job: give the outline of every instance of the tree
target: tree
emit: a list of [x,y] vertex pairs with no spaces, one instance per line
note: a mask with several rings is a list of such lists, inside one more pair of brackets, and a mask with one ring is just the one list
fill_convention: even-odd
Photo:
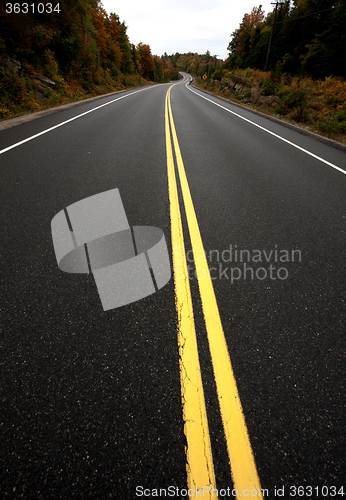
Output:
[[145,78],[149,77],[150,73],[154,70],[154,59],[151,53],[150,46],[140,42],[136,47],[139,66],[139,73]]
[[239,27],[239,28],[232,33],[232,39],[228,46],[230,54],[229,58],[231,62],[231,66],[246,67],[252,48],[255,44],[255,41],[259,34],[259,30],[264,18],[264,13],[261,5],[258,7],[254,7],[250,14],[245,14]]
[[308,74],[319,78],[331,75],[338,76],[346,76],[346,37],[345,33],[346,19],[346,0],[295,0],[291,9],[290,1],[286,0],[278,9],[274,27],[274,12],[268,13],[265,20],[261,6],[253,8],[250,14],[245,14],[239,28],[232,33],[230,42],[228,46],[229,54],[227,61],[227,68],[243,68],[250,67],[263,69],[270,33],[273,26],[273,42],[271,48],[269,65],[270,69],[278,68],[282,71],[292,74]]

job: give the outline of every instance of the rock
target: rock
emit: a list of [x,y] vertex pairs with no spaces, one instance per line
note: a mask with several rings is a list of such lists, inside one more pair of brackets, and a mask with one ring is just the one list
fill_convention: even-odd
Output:
[[270,106],[271,106],[275,107],[281,103],[281,99],[277,96],[268,96],[267,98],[266,96],[264,103]]
[[278,96],[274,96],[274,97],[273,101],[271,105],[272,107],[276,107],[280,105],[281,104],[281,100]]
[[8,67],[8,71],[6,72],[11,72],[9,71],[13,70],[20,73],[21,69],[21,64],[20,62],[13,59],[11,59],[7,57],[6,57],[2,59],[3,64]]
[[211,78],[209,83],[205,85],[208,85],[209,88],[213,89],[215,85],[216,81],[217,80],[215,80],[212,78]]
[[233,75],[231,76],[231,80],[233,83],[233,87],[235,90],[239,90],[246,87],[250,89],[252,88],[252,85],[250,81],[244,78],[238,77],[237,75]]
[[35,73],[34,76],[35,78],[43,83],[54,86],[57,84],[55,82],[40,74]]
[[275,96],[269,96],[265,99],[265,103],[269,105],[270,105],[274,102]]
[[257,102],[261,95],[263,91],[264,90],[258,87],[252,87],[251,90],[251,97],[250,99],[251,103],[255,104]]

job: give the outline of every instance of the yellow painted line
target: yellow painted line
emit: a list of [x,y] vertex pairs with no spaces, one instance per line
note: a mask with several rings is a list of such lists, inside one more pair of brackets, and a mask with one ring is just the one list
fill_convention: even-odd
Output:
[[200,368],[190,287],[187,268],[183,233],[174,165],[167,104],[171,87],[166,95],[165,108],[165,123],[168,181],[170,204],[171,228],[176,304],[178,315],[178,339],[180,362],[181,391],[184,423],[184,431],[186,438],[187,482],[189,491],[189,498],[200,496],[199,491],[203,491],[203,499],[217,499],[216,493],[212,496],[208,492],[208,488],[212,492],[212,488],[216,488],[213,462]]
[[192,200],[174,124],[170,100],[168,98],[168,106],[170,122],[180,181],[196,269],[197,276],[208,338],[222,419],[224,428],[234,487],[238,492],[237,499],[241,497],[243,491],[248,490],[252,492],[257,491],[257,498],[262,496],[260,483],[246,425],[226,342],[213,287],[206,259],[197,219]]

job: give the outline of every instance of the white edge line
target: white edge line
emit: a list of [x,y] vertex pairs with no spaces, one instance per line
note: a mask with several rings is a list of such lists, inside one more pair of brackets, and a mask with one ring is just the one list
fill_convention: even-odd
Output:
[[1,150],[0,151],[0,155],[12,149],[21,145],[38,137],[53,130],[62,126],[70,122],[88,114],[121,99],[128,97],[136,93],[153,88],[158,86],[152,86],[142,89],[138,90],[122,96],[107,102],[83,113],[75,116],[69,119],[54,126],[44,130],[19,142]]
[[266,132],[283,141],[292,146],[313,157],[318,160],[339,171],[344,174],[346,174],[346,171],[332,163],[299,146],[292,142],[256,123],[229,109],[204,96],[193,90],[185,83],[186,88],[200,97],[231,113],[236,116],[253,125]]

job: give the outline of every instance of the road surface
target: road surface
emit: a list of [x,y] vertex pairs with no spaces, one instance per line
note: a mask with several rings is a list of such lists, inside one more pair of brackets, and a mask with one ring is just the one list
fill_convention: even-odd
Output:
[[[53,113],[0,132],[1,209],[1,497],[33,499],[108,498],[131,499],[143,497],[203,498],[342,498],[346,497],[345,436],[345,370],[346,152],[338,149],[192,87],[186,74],[183,81],[129,90]],[[163,229],[175,275],[161,290],[136,302],[104,312],[92,274],[69,274],[58,269],[51,234],[51,220],[58,212],[84,198],[118,188],[130,226],[153,226]]]

